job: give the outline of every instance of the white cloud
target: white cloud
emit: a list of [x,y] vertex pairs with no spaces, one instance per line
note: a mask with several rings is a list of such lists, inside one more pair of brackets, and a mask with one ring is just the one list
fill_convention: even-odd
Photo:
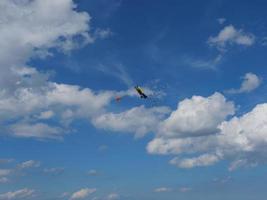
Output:
[[[255,166],[261,163],[266,163],[267,159],[266,155],[267,149],[267,117],[267,104],[259,104],[251,111],[239,117],[234,117],[227,121],[222,122],[218,127],[219,131],[214,135],[204,135],[197,137],[179,138],[164,138],[162,137],[153,139],[147,146],[147,152],[155,154],[160,154],[187,155],[184,159],[174,158],[170,163],[183,168],[190,168],[200,166],[206,166],[214,164],[223,159],[229,160],[231,163],[229,167],[230,171],[239,167],[248,166],[250,167]],[[194,155],[199,153],[199,157],[190,158],[190,154]]]
[[21,169],[23,169],[36,168],[40,167],[41,163],[39,161],[30,160],[23,162],[18,165],[18,168]]
[[[157,137],[148,144],[147,149],[149,153],[170,154],[190,154],[199,155],[199,157],[189,158],[184,158],[178,163],[194,163],[186,166],[197,166],[211,164],[218,161],[210,155],[218,156],[218,160],[223,159],[233,160],[231,170],[243,164],[254,164],[265,162],[266,144],[265,128],[267,109],[266,104],[260,104],[250,112],[240,117],[236,117],[224,122],[229,116],[234,114],[234,105],[218,93],[206,98],[198,96],[180,102],[177,109],[166,120],[166,115],[169,111],[167,107],[146,108],[142,106],[118,113],[107,113],[106,108],[116,93],[131,96],[135,94],[132,90],[117,93],[113,91],[105,91],[95,92],[88,88],[82,88],[78,86],[65,84],[59,84],[49,81],[49,74],[41,73],[26,64],[34,57],[52,56],[50,49],[56,49],[60,51],[68,51],[93,42],[96,38],[90,35],[90,17],[88,13],[78,12],[73,0],[49,0],[45,1],[39,0],[1,0],[0,5],[0,71],[0,127],[5,127],[6,133],[14,136],[44,138],[61,138],[69,124],[75,119],[82,118],[92,121],[96,127],[120,132],[133,132],[140,136],[152,131],[158,131]],[[231,25],[223,28],[217,36],[209,38],[209,44],[215,46],[221,50],[232,44],[247,46],[253,45],[255,41],[255,36]],[[246,76],[239,91],[248,92],[259,86],[258,79],[251,74]],[[122,80],[127,84],[131,84],[131,80],[124,71],[119,69],[117,74],[125,75]],[[55,119],[58,123],[54,126],[44,123],[45,119]],[[99,32],[102,38],[108,35],[108,29]],[[50,14],[52,9],[54,14]]]
[[157,138],[157,137],[148,143],[147,148],[148,153],[152,154],[156,154],[165,155],[172,154],[176,155],[184,153],[192,153],[201,152],[201,153],[205,152],[209,149],[217,147],[216,146],[216,135],[205,135],[197,137],[177,138],[162,138],[164,137]]
[[[5,120],[22,118],[28,115],[27,119],[32,119],[29,121],[18,121],[14,120],[14,124],[9,126],[9,134],[18,137],[54,138],[56,139],[62,137],[66,131],[58,123],[58,126],[51,126],[43,122],[39,122],[34,116],[39,115],[39,113],[43,114],[43,110],[49,108],[54,109],[53,113],[61,120],[62,125],[68,124],[75,119],[81,117],[89,119],[91,117],[104,111],[104,107],[110,102],[115,93],[110,91],[98,93],[94,92],[88,88],[81,89],[79,86],[51,83],[47,83],[38,91],[23,87],[16,90],[14,94],[8,95],[5,92],[1,97],[0,93],[0,108],[1,112],[0,117],[4,123]],[[45,114],[50,116],[51,112]]]
[[160,128],[159,133],[160,136],[169,137],[183,137],[204,135],[216,133],[218,131],[217,126],[230,115],[233,115],[235,110],[233,102],[227,102],[225,98],[221,93],[215,93],[207,98],[200,96],[194,96],[190,99],[186,99],[182,101],[178,104],[177,110],[173,111],[169,117],[163,122]]
[[57,127],[52,127],[46,124],[40,123],[33,124],[21,123],[17,123],[19,124],[15,124],[10,127],[11,135],[13,136],[20,137],[24,137],[31,138],[29,137],[38,138],[42,138],[59,139],[61,138],[63,130],[61,128]]
[[167,187],[159,187],[161,188],[157,188],[153,191],[157,193],[168,192],[172,191],[172,189]]
[[95,188],[82,188],[84,189],[80,189],[79,191],[73,193],[70,198],[72,200],[79,199],[83,199],[87,197],[91,194],[97,191],[96,190]]
[[[111,34],[111,30],[107,29],[96,29],[92,36],[90,32],[90,22],[91,18],[88,13],[77,11],[75,3],[71,0],[49,0],[45,1],[39,0],[26,1],[6,0],[0,1],[0,43],[1,47],[0,54],[0,67],[1,71],[0,78],[0,125],[5,128],[5,133],[13,136],[20,137],[50,138],[55,139],[61,138],[67,131],[71,122],[75,119],[80,118],[84,118],[89,120],[105,112],[105,108],[114,96],[116,92],[110,91],[105,91],[95,92],[88,88],[80,88],[79,86],[64,84],[59,84],[49,81],[49,74],[41,73],[34,68],[26,65],[33,58],[39,57],[53,56],[51,49],[66,52],[92,42],[98,38],[106,38]],[[44,121],[47,119],[55,121],[54,126]],[[130,79],[125,76],[124,81],[129,83]],[[119,68],[119,74],[125,74],[125,72]],[[53,9],[53,15],[50,14]]]
[[6,193],[0,194],[0,199],[5,200],[15,200],[19,199],[32,198],[34,195],[35,191],[33,189],[23,188],[25,189],[21,189],[16,191],[11,191]]
[[96,29],[95,33],[94,37],[95,35],[95,38],[105,39],[111,36],[112,36],[113,33],[112,32],[110,29]]
[[250,73],[246,73],[244,77],[243,78],[242,77],[243,81],[240,88],[238,89],[232,89],[225,91],[228,93],[234,94],[243,93],[247,93],[252,91],[259,87],[262,81],[261,78],[259,78],[256,74]]
[[257,161],[257,158],[261,158],[264,154],[267,149],[266,147],[267,141],[267,120],[266,116],[267,112],[267,104],[258,104],[252,111],[247,113],[240,117],[235,117],[228,121],[223,122],[219,127],[221,131],[221,135],[219,135],[219,142],[220,146],[224,147],[224,154],[229,154],[229,155],[242,153],[248,156],[251,154],[255,154],[255,157],[246,157],[244,158]]
[[[251,46],[255,43],[256,37],[251,33],[245,32],[245,31],[241,29],[236,29],[233,25],[229,25],[227,26],[226,26],[219,32],[217,36],[210,36],[207,41],[207,44],[212,47],[215,46],[219,51],[218,55],[215,57],[211,59],[202,59],[191,57],[186,57],[183,59],[183,63],[192,67],[200,69],[207,69],[216,70],[219,65],[223,61],[224,55],[229,47],[234,45],[245,46]],[[222,25],[227,20],[224,18],[220,18],[216,20]]]
[[208,39],[208,43],[212,46],[216,46],[218,49],[223,50],[224,50],[227,45],[237,44],[238,45],[249,46],[253,45],[255,41],[255,37],[253,34],[244,32],[242,29],[237,29],[232,25],[228,25],[230,26],[225,26],[219,33],[217,36],[211,37]]
[[[2,0],[0,3],[0,42],[1,47],[0,52],[0,125],[5,128],[4,133],[19,137],[54,138],[60,138],[66,131],[60,127],[65,126],[70,123],[73,119],[80,117],[88,118],[96,113],[100,113],[105,105],[107,105],[112,96],[111,92],[102,92],[96,93],[87,88],[82,89],[77,86],[49,82],[49,74],[41,73],[37,71],[34,67],[30,67],[26,64],[33,58],[39,57],[52,56],[52,49],[66,52],[92,42],[97,38],[90,35],[90,22],[91,18],[87,12],[77,12],[75,3],[71,0],[49,0],[45,1],[39,0],[26,0],[22,1],[10,0]],[[53,127],[39,120],[51,119],[52,117],[56,117],[60,123]],[[108,29],[104,30],[97,29],[102,38],[107,36],[109,32]],[[13,122],[8,125],[5,123],[11,120]],[[68,110],[68,116],[64,111]],[[53,9],[53,15],[50,14]]]
[[40,119],[44,119],[43,120],[52,118],[54,116],[54,112],[50,110],[46,111],[41,112],[38,118]]
[[91,116],[99,113],[110,101],[114,96],[116,92],[109,91],[105,91],[97,93],[88,88],[81,89],[79,86],[63,84],[59,84],[53,83],[53,85],[54,89],[49,91],[46,96],[47,101],[48,105],[60,105],[72,107],[76,107],[74,111],[75,116],[86,117],[91,117]]
[[170,161],[170,165],[171,164],[178,166],[180,168],[191,168],[196,167],[207,166],[212,165],[219,161],[219,157],[217,155],[209,154],[205,154],[198,157],[190,158],[181,159],[179,158],[175,158]]
[[[79,46],[75,40],[77,36],[83,38],[84,43],[89,43],[94,41],[88,32],[90,28],[89,24],[90,20],[90,16],[85,12],[77,12],[75,9],[75,5],[72,0],[61,0],[57,1],[49,0],[45,1],[39,0],[28,1],[2,0],[0,3],[0,8],[1,12],[0,17],[0,43],[1,47],[0,54],[0,61],[1,71],[0,80],[1,86],[14,85],[11,83],[16,83],[19,77],[12,72],[12,67],[25,67],[25,63],[32,57],[38,55],[37,52],[46,52],[53,47],[67,51]],[[51,15],[51,10],[53,10],[53,15]]]
[[119,113],[106,113],[97,117],[93,120],[93,123],[96,127],[114,131],[119,132],[131,132],[136,133],[136,136],[139,137],[144,135],[152,131],[155,131],[160,121],[164,118],[167,113],[169,113],[169,109],[166,107],[158,107],[146,108],[143,106],[138,106],[140,107],[135,107],[129,110]]

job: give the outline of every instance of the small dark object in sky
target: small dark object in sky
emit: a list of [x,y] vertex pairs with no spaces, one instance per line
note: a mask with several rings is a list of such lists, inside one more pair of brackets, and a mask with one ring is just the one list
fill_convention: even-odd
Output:
[[139,86],[135,86],[135,89],[140,96],[140,97],[145,99],[148,98],[148,97]]

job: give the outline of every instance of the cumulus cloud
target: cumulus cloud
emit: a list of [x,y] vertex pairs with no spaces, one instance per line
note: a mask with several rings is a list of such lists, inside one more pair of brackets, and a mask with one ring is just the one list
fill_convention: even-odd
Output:
[[[97,28],[95,32],[91,33],[90,26],[91,17],[88,13],[77,11],[75,3],[71,0],[62,0],[58,1],[50,0],[45,1],[39,0],[28,0],[22,1],[10,0],[4,0],[0,2],[0,43],[1,47],[0,54],[0,67],[1,71],[0,80],[0,126],[5,127],[3,133],[17,137],[61,139],[68,130],[71,123],[74,119],[84,118],[90,121],[100,115],[106,112],[105,108],[116,94],[114,91],[104,91],[96,92],[88,88],[82,88],[76,85],[60,84],[49,81],[49,74],[40,72],[33,67],[26,66],[32,58],[44,58],[47,56],[53,56],[51,49],[66,52],[92,42],[99,38],[103,39],[111,35],[111,30]],[[124,81],[129,82],[130,79],[126,77]],[[119,74],[124,73],[119,67]],[[47,121],[54,121],[52,125]],[[54,14],[50,15],[52,9]]]
[[0,199],[5,200],[11,200],[31,198],[34,197],[35,191],[36,190],[25,188],[23,189],[22,189],[15,191],[11,191],[6,193],[0,194]]
[[236,29],[233,25],[229,25],[227,26],[226,26],[219,32],[217,36],[213,36],[208,39],[208,44],[212,46],[216,46],[218,49],[223,50],[224,50],[227,45],[233,45],[233,44],[246,46],[250,46],[254,44],[255,40],[255,36],[251,33],[244,32],[242,29]]
[[166,107],[158,107],[146,108],[143,106],[138,106],[140,107],[135,107],[129,110],[119,113],[106,113],[102,115],[99,116],[93,120],[93,123],[96,127],[114,131],[119,132],[132,132],[136,133],[136,136],[139,137],[144,135],[152,131],[155,131],[160,121],[165,117],[168,112],[169,114],[169,109]]
[[[161,137],[153,139],[148,145],[147,149],[149,153],[166,155],[164,154],[181,155],[176,158],[172,159],[170,163],[183,168],[190,168],[200,166],[206,166],[214,164],[223,159],[227,160],[231,163],[229,167],[229,171],[245,166],[255,166],[261,163],[266,163],[267,159],[266,154],[267,148],[267,117],[266,119],[267,111],[267,104],[263,103],[258,105],[251,111],[239,117],[234,117],[229,120],[221,122],[217,127],[219,131],[215,134],[209,135],[204,135],[197,137],[179,138],[167,138]],[[199,153],[199,157],[189,157],[190,154],[194,155]],[[185,154],[187,157],[183,158]]]
[[147,148],[148,153],[153,154],[167,155],[172,154],[176,155],[184,153],[189,153],[204,152],[208,149],[216,146],[215,142],[216,136],[214,135],[210,135],[206,136],[197,137],[177,138],[171,138],[157,137],[148,143]]
[[[110,91],[98,93],[94,92],[88,88],[81,88],[78,86],[63,84],[49,83],[49,82],[41,87],[39,92],[25,87],[17,89],[14,94],[9,95],[3,94],[2,98],[0,97],[0,110],[3,111],[0,115],[0,119],[2,119],[2,123],[7,120],[12,119],[19,119],[28,116],[27,121],[18,121],[14,120],[14,124],[8,126],[8,134],[18,137],[52,138],[53,139],[61,138],[66,132],[62,126],[69,123],[75,119],[83,117],[89,119],[93,116],[102,112],[104,108],[110,101],[115,93]],[[56,126],[49,125],[43,122],[38,122],[37,118],[31,116],[43,115],[41,119],[51,117],[51,112],[43,111],[43,110],[48,108],[55,109],[56,113],[52,113],[58,118],[61,123]]]
[[[64,84],[59,84],[49,81],[49,74],[45,73],[41,73],[33,67],[26,66],[32,58],[44,58],[47,56],[53,56],[51,49],[60,51],[67,52],[93,42],[98,38],[105,38],[111,33],[109,29],[103,30],[97,29],[98,37],[91,34],[90,25],[91,18],[88,13],[77,11],[75,3],[71,0],[61,0],[57,1],[51,0],[44,1],[40,0],[27,0],[23,1],[9,0],[4,0],[0,2],[0,43],[1,47],[0,54],[0,68],[1,72],[0,77],[0,125],[5,128],[4,133],[18,137],[53,138],[59,139],[66,131],[65,127],[75,118],[83,117],[88,118],[97,112],[100,114],[103,108],[109,101],[111,97],[111,92],[99,92],[98,94],[87,88],[81,88],[77,86]],[[46,120],[54,120],[60,123],[53,126],[49,125]],[[54,14],[50,15],[52,9]],[[8,123],[11,119],[12,123]]]
[[[253,110],[247,113],[240,117],[235,117],[228,121],[223,122],[219,127],[221,131],[219,138],[220,145],[224,147],[228,147],[230,149],[225,148],[224,151],[225,154],[243,153],[247,155],[246,159],[254,160],[252,155],[256,153],[255,161],[262,156],[267,149],[266,148],[267,141],[266,137],[267,129],[267,120],[266,116],[267,112],[267,105],[266,103],[260,104],[256,106]],[[251,157],[249,156],[251,153]]]
[[175,158],[170,161],[170,165],[171,164],[178,166],[180,168],[190,168],[203,166],[207,166],[212,165],[217,162],[219,161],[219,159],[217,155],[209,154],[205,154],[198,157],[190,158],[181,159],[179,158]]
[[[0,52],[1,74],[0,78],[2,87],[17,82],[18,78],[12,71],[12,68],[17,67],[25,67],[25,63],[33,56],[38,56],[42,51],[42,55],[51,55],[51,52],[48,52],[49,49],[54,47],[65,51],[78,47],[76,39],[78,36],[86,44],[94,41],[88,32],[90,28],[89,24],[90,20],[88,13],[82,12],[77,12],[75,9],[75,4],[70,0],[62,0],[58,1],[48,0],[47,1],[37,0],[30,1],[30,0],[23,1],[7,0],[0,1],[0,8],[1,12],[0,17],[0,42],[1,48]],[[53,10],[55,14],[51,15],[51,10]]]
[[201,96],[194,96],[190,99],[186,99],[180,102],[179,103],[177,109],[171,113],[171,114],[162,124],[159,131],[159,135],[166,137],[179,137],[197,136],[202,135],[213,134],[218,131],[217,126],[228,116],[234,114],[235,110],[234,104],[232,102],[228,102],[222,94],[218,93],[214,93],[214,94],[206,98]]
[[[179,103],[177,108],[166,119],[169,109],[165,107],[148,108],[141,106],[117,113],[108,112],[107,107],[115,95],[125,95],[134,96],[134,92],[129,90],[118,93],[113,91],[102,91],[96,92],[88,88],[82,88],[76,85],[60,84],[50,81],[49,74],[40,72],[33,67],[26,66],[32,58],[44,58],[48,56],[53,56],[51,49],[66,52],[92,42],[97,38],[90,33],[90,22],[91,18],[88,13],[77,11],[76,6],[72,0],[47,1],[37,0],[26,0],[22,1],[10,0],[1,0],[0,5],[0,71],[0,124],[6,134],[18,137],[50,138],[57,139],[62,137],[73,120],[81,118],[89,120],[98,128],[120,132],[134,132],[138,137],[150,132],[156,132],[156,137],[148,144],[147,149],[149,153],[160,154],[172,154],[178,157],[171,161],[179,167],[190,167],[211,165],[222,159],[227,159],[232,162],[230,169],[249,164],[253,165],[266,161],[266,140],[265,129],[267,109],[266,104],[261,104],[245,115],[227,120],[235,111],[234,104],[226,100],[219,92],[208,97],[194,96]],[[247,46],[253,45],[255,41],[255,35],[230,25],[223,28],[217,36],[210,37],[208,42],[211,46],[215,46],[220,50],[224,50],[228,46],[233,44]],[[247,73],[238,92],[249,92],[258,87],[260,83],[259,78],[251,73]],[[123,70],[119,69],[115,76],[125,75],[122,80],[127,84],[131,84],[131,80]],[[99,38],[105,38],[110,34],[108,29],[102,31],[98,29],[97,34]],[[31,160],[21,165],[22,168],[28,168],[35,164]],[[84,188],[80,194],[88,194],[91,190]],[[46,122],[54,119],[53,126]],[[79,197],[79,191],[71,196]],[[200,62],[200,66],[208,66]],[[222,53],[218,57],[219,63]],[[188,154],[194,155],[188,158]],[[52,9],[54,14],[50,14]]]
[[244,93],[248,93],[254,90],[259,87],[262,81],[260,77],[259,78],[256,74],[250,73],[246,73],[244,77],[242,77],[243,81],[240,88],[238,89],[232,89],[225,91],[228,93],[233,94]]
[[80,191],[75,192],[71,195],[70,200],[83,199],[87,197],[91,194],[97,191],[96,190],[95,188],[84,188],[82,189],[78,190]]

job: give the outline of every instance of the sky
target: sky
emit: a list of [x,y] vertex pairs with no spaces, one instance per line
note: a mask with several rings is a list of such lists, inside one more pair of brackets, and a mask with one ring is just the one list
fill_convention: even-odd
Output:
[[[267,192],[265,188],[267,177],[267,98],[266,94],[267,64],[266,56],[267,40],[266,2],[262,0],[249,1],[211,0],[198,1],[188,0],[148,1],[136,0],[0,0],[0,198],[4,200],[120,200],[194,200],[198,199],[217,200],[244,200],[265,199]],[[134,89],[136,85],[141,86],[148,98],[141,98]]]

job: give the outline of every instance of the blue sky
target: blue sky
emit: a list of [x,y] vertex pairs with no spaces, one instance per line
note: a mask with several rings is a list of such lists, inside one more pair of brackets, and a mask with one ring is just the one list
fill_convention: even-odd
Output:
[[[74,200],[78,199],[103,200],[153,200],[196,199],[219,200],[223,199],[236,200],[264,199],[267,194],[264,187],[267,179],[266,161],[267,143],[267,122],[266,71],[267,23],[265,19],[267,4],[263,1],[247,1],[207,0],[199,2],[188,0],[170,1],[89,0],[46,0],[2,0],[0,4],[0,121],[1,125],[0,154],[0,199]],[[141,85],[149,99],[141,99],[132,88],[136,85]],[[123,98],[118,102],[114,101],[117,96]]]

